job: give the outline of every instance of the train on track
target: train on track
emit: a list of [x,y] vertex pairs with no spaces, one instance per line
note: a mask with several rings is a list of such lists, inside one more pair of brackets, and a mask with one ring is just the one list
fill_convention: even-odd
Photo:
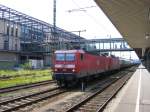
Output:
[[78,50],[74,49],[76,50],[59,50],[55,51],[53,59],[53,72],[54,70],[53,79],[55,79],[60,87],[61,86],[65,85],[66,86],[69,84],[77,83],[77,82],[85,80],[89,78],[94,77],[101,74],[99,73],[102,73],[117,70],[121,69],[121,68],[130,66],[131,65],[130,61],[124,60],[119,58],[112,55],[110,56],[102,55],[98,55],[87,52],[83,50]]

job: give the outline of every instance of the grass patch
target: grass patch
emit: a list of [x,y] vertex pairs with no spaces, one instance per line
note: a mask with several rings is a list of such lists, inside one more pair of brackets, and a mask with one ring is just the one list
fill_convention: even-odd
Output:
[[35,74],[36,75],[40,74],[44,75],[52,73],[51,72],[51,70],[21,70],[17,71],[11,70],[0,70],[0,77],[5,76],[16,76],[20,75],[21,76],[31,74]]
[[26,84],[37,82],[48,80],[52,80],[52,71],[50,70],[22,70],[18,71],[6,70],[7,71],[3,70],[1,71],[0,72],[0,76],[7,76],[5,75],[13,76],[17,75],[18,76],[19,74],[19,77],[15,77],[7,80],[8,79],[4,80],[0,80],[0,88],[8,87],[17,85]]

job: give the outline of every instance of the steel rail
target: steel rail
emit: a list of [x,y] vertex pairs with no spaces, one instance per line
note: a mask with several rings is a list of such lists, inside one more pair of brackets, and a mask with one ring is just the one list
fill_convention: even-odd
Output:
[[51,89],[39,92],[30,94],[28,95],[18,97],[13,99],[2,101],[0,102],[0,106],[6,104],[13,102],[17,100],[19,100],[23,99],[37,95],[46,93],[47,92],[53,91],[59,89],[59,87],[57,87],[52,89]]
[[20,108],[21,108],[25,107],[34,103],[36,103],[40,101],[45,99],[50,98],[63,93],[67,91],[67,90],[60,89],[58,86],[57,88],[55,88],[48,90],[33,94],[25,96],[24,96],[10,100],[6,101],[0,102],[0,108],[1,108],[0,112],[8,112],[16,110]]
[[26,84],[14,86],[3,88],[0,89],[0,94],[5,93],[6,93],[18,90],[23,89],[30,88],[38,86],[45,85],[51,83],[55,83],[55,81],[53,80],[46,80],[48,81],[43,81],[29,84]]

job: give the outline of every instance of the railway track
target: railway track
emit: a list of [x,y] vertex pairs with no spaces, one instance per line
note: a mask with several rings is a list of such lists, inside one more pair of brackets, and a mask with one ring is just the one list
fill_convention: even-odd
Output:
[[9,112],[17,110],[21,108],[24,108],[25,107],[33,104],[46,99],[49,98],[50,98],[63,93],[67,91],[68,90],[59,89],[61,88],[58,87],[44,91],[32,94],[25,96],[23,96],[13,99],[1,102],[0,103],[0,112]]
[[[20,75],[10,76],[12,75],[8,76],[10,75],[6,76],[0,76],[0,80],[9,80],[15,78],[24,77],[22,76],[27,77],[35,76],[35,75],[36,74],[23,74],[25,75]],[[40,77],[47,76],[49,75],[44,75],[40,76],[36,76],[36,77]]]
[[108,79],[108,80],[101,84],[101,86],[99,86],[96,90],[92,92],[92,94],[87,97],[84,99],[83,99],[79,102],[74,105],[68,109],[65,110],[65,112],[102,112],[105,107],[108,103],[118,92],[123,86],[131,76],[132,75],[126,75],[124,76],[116,77]]
[[1,88],[0,90],[0,94],[5,93],[6,93],[19,90],[29,88],[40,86],[52,83],[56,83],[54,82],[56,81],[50,80],[46,81],[38,82],[30,84],[19,85],[5,88]]

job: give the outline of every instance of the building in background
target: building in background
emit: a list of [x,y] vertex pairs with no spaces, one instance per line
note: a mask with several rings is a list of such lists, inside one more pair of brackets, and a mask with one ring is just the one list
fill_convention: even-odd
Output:
[[44,66],[50,66],[52,61],[51,62],[52,53],[57,49],[70,49],[71,47],[71,41],[76,41],[76,39],[79,41],[84,39],[70,32],[68,32],[60,28],[56,27],[55,33],[52,25],[45,22],[32,17],[2,5],[0,5],[0,68],[4,69],[7,68],[12,68],[19,65],[29,61],[30,60],[34,60],[34,61],[31,62],[36,62],[35,60],[41,60],[40,61],[41,63],[42,61]]

